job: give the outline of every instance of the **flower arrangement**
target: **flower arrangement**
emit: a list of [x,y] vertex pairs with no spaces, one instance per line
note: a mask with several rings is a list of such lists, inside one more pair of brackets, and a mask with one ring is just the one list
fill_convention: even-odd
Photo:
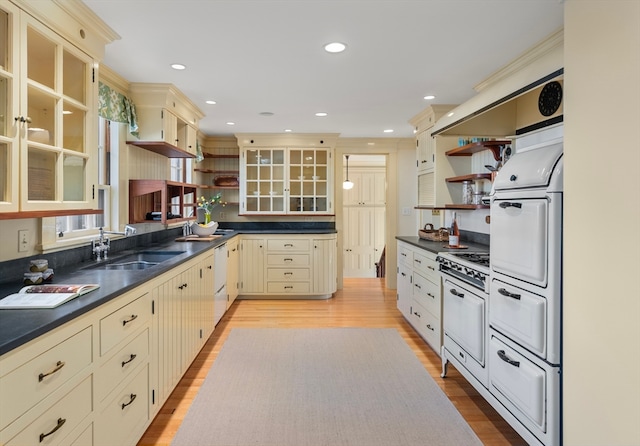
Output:
[[208,199],[203,196],[197,199],[197,203],[198,207],[205,210],[205,215],[210,220],[211,213],[213,209],[219,205],[225,206],[227,203],[222,201],[222,194],[223,193],[219,192]]

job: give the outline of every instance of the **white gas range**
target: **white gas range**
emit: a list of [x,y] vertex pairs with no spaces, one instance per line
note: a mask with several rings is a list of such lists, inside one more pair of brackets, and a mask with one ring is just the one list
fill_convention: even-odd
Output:
[[486,366],[488,346],[488,306],[490,265],[488,252],[445,252],[439,254],[437,258],[443,282],[443,324],[444,338],[441,350],[442,366],[442,377],[446,376],[448,363],[452,362],[457,369],[470,381],[474,381],[486,388],[488,387],[488,370]]

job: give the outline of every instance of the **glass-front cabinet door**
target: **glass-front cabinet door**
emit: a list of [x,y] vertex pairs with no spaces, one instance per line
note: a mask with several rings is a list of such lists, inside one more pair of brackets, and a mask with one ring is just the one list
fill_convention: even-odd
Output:
[[329,214],[334,213],[331,204],[331,153],[329,149],[265,148],[252,148],[243,150],[241,168],[241,196],[240,211],[244,214]]
[[18,31],[18,9],[6,0],[0,0],[0,212],[16,212],[19,208],[19,200],[18,196],[19,190],[18,181],[19,177],[18,122],[14,121],[13,117],[18,115],[17,111],[18,105],[17,99],[19,95],[18,84],[19,63],[18,54],[14,44]]
[[20,210],[48,210],[92,208],[94,199],[89,188],[90,154],[91,150],[88,136],[94,116],[91,111],[94,85],[92,78],[93,62],[92,58],[70,45],[50,30],[24,14],[23,40],[26,45],[21,65],[26,75],[21,85],[19,127],[22,143],[27,149],[20,151],[22,169]]

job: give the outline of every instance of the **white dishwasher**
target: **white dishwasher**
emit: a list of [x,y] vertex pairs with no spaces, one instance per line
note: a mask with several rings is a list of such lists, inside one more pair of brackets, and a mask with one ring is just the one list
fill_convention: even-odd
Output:
[[226,286],[227,268],[227,245],[224,243],[214,249],[214,326],[218,323],[224,314],[227,308],[227,301],[228,299]]

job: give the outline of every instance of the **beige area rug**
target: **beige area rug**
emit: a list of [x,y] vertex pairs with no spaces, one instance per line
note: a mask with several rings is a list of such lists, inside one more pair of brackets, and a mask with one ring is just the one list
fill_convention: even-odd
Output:
[[233,445],[306,446],[329,445],[384,446],[406,445],[427,446],[469,446],[482,444],[473,431],[424,368],[396,329],[343,328],[300,329],[274,328],[252,329],[236,328],[231,331],[173,441],[172,446],[228,446]]

